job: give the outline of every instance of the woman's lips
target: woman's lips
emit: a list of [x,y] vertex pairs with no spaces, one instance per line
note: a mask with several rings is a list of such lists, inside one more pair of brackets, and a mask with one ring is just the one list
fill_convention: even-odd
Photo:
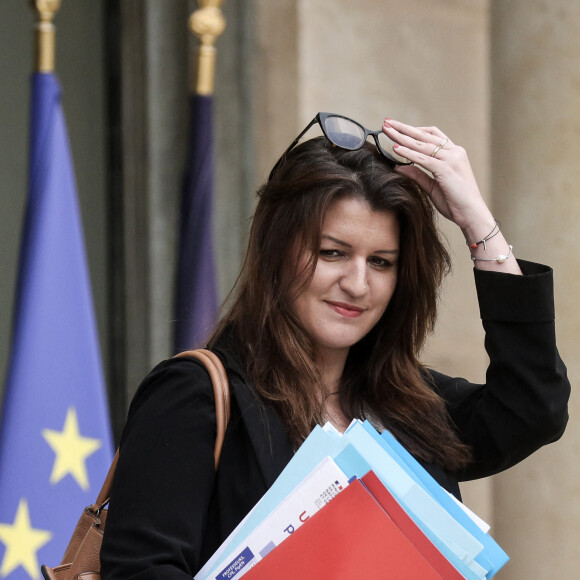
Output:
[[358,307],[347,303],[327,301],[327,304],[336,312],[342,316],[349,318],[355,318],[360,316],[364,312],[364,308]]

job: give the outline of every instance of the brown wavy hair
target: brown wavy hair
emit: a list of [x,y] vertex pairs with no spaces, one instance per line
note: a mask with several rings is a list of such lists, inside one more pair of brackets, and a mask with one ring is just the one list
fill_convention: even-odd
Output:
[[[325,213],[330,205],[340,198],[351,197],[363,200],[375,211],[388,210],[396,213],[400,228],[400,251],[396,289],[383,316],[371,331],[350,349],[339,388],[340,406],[348,418],[365,418],[370,414],[391,431],[412,454],[428,462],[436,463],[451,471],[457,471],[470,460],[470,450],[458,440],[442,399],[429,385],[427,372],[420,363],[418,355],[436,320],[438,293],[443,278],[450,268],[450,259],[436,226],[436,212],[427,195],[410,180],[396,173],[371,143],[354,152],[333,147],[323,136],[303,143],[291,151],[258,192],[259,199],[252,223],[247,254],[240,275],[229,300],[230,305],[213,336],[211,343],[227,328],[232,328],[241,346],[245,369],[261,398],[276,408],[292,442],[297,447],[317,423],[323,423],[323,389],[320,374],[314,360],[314,345],[292,310],[291,301],[297,278],[306,286],[314,274]],[[304,271],[298,272],[298,258],[304,255],[312,256]]]

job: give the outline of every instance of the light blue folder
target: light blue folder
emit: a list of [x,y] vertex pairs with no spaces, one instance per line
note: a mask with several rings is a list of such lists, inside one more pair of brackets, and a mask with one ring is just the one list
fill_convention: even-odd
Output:
[[[487,570],[474,559],[483,549],[483,544],[465,529],[428,493],[418,483],[415,478],[411,476],[365,428],[361,422],[354,422],[344,434],[343,439],[348,441],[365,462],[366,466],[361,463],[358,469],[366,469],[365,473],[344,473],[349,477],[353,475],[363,476],[370,467],[399,503],[425,534],[454,566],[469,580],[482,580],[487,577]],[[342,456],[334,459],[342,470],[349,469]]]
[[483,531],[477,525],[435,480],[398,441],[387,429],[380,436],[367,420],[363,425],[372,436],[383,445],[386,451],[433,497],[467,530],[483,544],[484,548],[475,558],[478,563],[488,570],[487,578],[492,578],[508,561],[509,557],[491,536]]
[[[334,459],[339,468],[350,478],[355,476],[361,478],[373,468],[371,467],[352,445],[347,445],[343,451]],[[428,529],[424,529],[423,526],[418,526],[428,538],[460,573],[468,580],[479,580],[486,577],[485,570],[474,571],[454,553]],[[393,498],[398,499],[392,491]]]

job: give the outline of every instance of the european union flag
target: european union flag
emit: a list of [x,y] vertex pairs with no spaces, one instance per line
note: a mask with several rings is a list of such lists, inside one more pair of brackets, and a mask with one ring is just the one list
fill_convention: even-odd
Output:
[[214,325],[217,311],[217,294],[212,232],[214,172],[212,119],[213,115],[213,96],[193,94],[190,98],[190,119],[189,148],[186,173],[181,208],[181,223],[177,288],[175,343],[175,350],[179,351],[201,346]]
[[82,510],[94,501],[111,462],[113,446],[94,314],[73,168],[57,78],[53,74],[37,73],[32,78],[32,111],[28,200],[23,235],[11,357],[5,392],[0,435],[0,579],[40,579],[40,564],[58,565]]

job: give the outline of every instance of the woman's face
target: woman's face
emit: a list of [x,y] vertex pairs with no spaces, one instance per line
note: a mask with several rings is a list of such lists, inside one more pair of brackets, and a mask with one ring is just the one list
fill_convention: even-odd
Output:
[[[380,319],[387,307],[394,292],[397,281],[399,249],[399,225],[395,214],[390,211],[372,211],[366,202],[353,198],[344,198],[331,203],[324,219],[317,263],[313,277],[309,284],[292,302],[295,314],[314,342],[319,357],[324,360],[329,356],[338,356],[346,358],[349,348],[363,338]],[[299,268],[306,263],[307,255],[299,263]]]

